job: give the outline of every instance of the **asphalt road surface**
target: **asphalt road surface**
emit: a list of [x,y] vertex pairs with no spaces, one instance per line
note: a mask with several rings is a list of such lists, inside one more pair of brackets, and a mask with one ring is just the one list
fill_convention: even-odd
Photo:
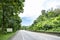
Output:
[[41,33],[32,32],[23,30],[21,30],[17,32],[15,36],[10,39],[11,40],[60,40],[60,37],[52,35]]

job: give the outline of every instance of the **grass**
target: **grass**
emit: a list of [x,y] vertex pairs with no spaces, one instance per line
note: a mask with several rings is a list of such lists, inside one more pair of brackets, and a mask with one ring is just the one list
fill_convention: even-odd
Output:
[[0,31],[0,40],[10,40],[8,39],[14,35],[14,33],[12,33],[2,34]]

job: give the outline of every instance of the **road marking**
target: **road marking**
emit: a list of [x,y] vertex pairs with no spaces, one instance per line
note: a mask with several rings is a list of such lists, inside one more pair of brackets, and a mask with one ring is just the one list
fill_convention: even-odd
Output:
[[20,30],[22,38],[24,40],[24,37],[22,33],[22,30]]

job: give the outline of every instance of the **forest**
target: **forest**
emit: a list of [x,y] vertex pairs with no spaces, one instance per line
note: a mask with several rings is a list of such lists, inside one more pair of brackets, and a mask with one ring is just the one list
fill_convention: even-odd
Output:
[[33,23],[28,29],[29,30],[33,31],[37,31],[50,32],[60,32],[60,8],[56,8],[54,9],[52,8],[50,9],[46,11],[47,10],[42,10],[41,13],[42,13]]

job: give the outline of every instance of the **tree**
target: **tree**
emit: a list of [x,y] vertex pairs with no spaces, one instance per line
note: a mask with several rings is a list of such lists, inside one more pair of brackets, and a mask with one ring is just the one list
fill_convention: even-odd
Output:
[[[18,15],[19,13],[23,12],[23,7],[25,6],[23,5],[24,0],[0,0],[0,14],[2,14],[2,19],[3,21],[2,21],[2,30],[4,32],[10,23],[11,24],[11,22],[9,22],[13,20],[14,22],[16,22],[16,21],[14,21],[14,20],[17,20],[13,18],[16,16],[16,18],[18,17],[19,18]],[[12,23],[15,24],[15,23]],[[18,20],[19,21],[19,19]],[[19,23],[19,24],[21,24]]]
[[34,31],[52,31],[50,32],[54,31],[57,32],[55,31],[59,32],[58,31],[60,32],[59,27],[60,29],[60,8],[55,9],[54,10],[52,9],[47,11],[43,10],[42,11],[41,13],[43,14],[39,16],[33,23],[29,28]]
[[45,15],[46,11],[44,10],[41,11],[42,15]]

